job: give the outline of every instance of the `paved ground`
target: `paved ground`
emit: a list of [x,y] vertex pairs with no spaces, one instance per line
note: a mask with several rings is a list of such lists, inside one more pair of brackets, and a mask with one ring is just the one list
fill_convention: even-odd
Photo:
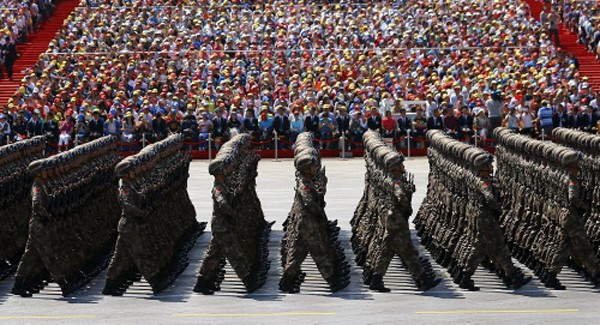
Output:
[[[354,266],[351,285],[340,293],[330,294],[311,260],[304,263],[309,275],[299,295],[278,294],[277,287],[281,272],[278,253],[281,236],[281,225],[291,206],[294,192],[293,162],[289,161],[276,162],[265,160],[259,164],[258,191],[267,219],[276,221],[270,243],[272,266],[266,287],[251,295],[244,294],[240,281],[228,272],[222,291],[213,296],[202,296],[192,292],[196,273],[210,237],[209,231],[201,236],[191,254],[192,263],[170,290],[154,297],[146,284],[135,285],[124,297],[105,297],[100,294],[103,284],[103,275],[74,297],[62,298],[55,284],[29,300],[9,295],[12,279],[0,283],[0,324],[46,323],[50,324],[125,323],[162,324],[169,323],[210,323],[237,324],[242,323],[279,324],[283,323],[338,324],[360,323],[393,324],[403,321],[411,324],[452,323],[481,324],[532,324],[597,323],[599,291],[569,270],[564,270],[559,279],[567,286],[567,291],[548,291],[536,280],[517,292],[505,289],[497,278],[482,270],[475,275],[475,281],[481,288],[481,292],[468,292],[458,289],[441,268],[435,264],[436,273],[445,279],[438,287],[426,293],[417,291],[408,275],[397,260],[384,279],[393,290],[390,294],[371,293],[361,283],[360,269]],[[341,235],[348,258],[353,258],[348,243],[350,226],[349,221],[362,194],[364,166],[361,157],[343,161],[336,159],[325,160],[329,182],[327,197],[327,212],[330,219],[338,219],[342,229]],[[207,162],[196,161],[192,163],[189,191],[198,213],[198,220],[209,221],[211,213],[210,192],[212,181],[207,172]],[[417,189],[413,203],[416,211],[425,194],[428,168],[426,159],[417,158],[407,161],[407,169],[415,174]],[[420,246],[421,254],[427,255]]]

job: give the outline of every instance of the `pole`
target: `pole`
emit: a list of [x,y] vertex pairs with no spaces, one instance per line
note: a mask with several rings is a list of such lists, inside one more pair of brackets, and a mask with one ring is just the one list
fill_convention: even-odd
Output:
[[207,141],[208,145],[208,159],[209,163],[211,162],[212,150],[212,146],[211,135],[209,132]]
[[411,141],[410,130],[407,130],[407,156],[409,160],[411,157]]
[[146,135],[144,132],[142,135],[142,147],[143,149],[146,145]]
[[273,149],[275,150],[274,155],[274,160],[272,161],[279,162],[278,157],[278,134],[275,129],[273,132],[274,138],[274,144],[275,148]]
[[541,136],[541,140],[544,141],[545,141],[545,131],[542,127]]
[[343,131],[340,140],[341,140],[342,148],[342,160],[345,161],[347,160],[346,155],[346,143],[345,141],[346,137],[346,133],[347,132]]
[[478,145],[478,136],[477,132],[475,132],[474,137],[474,144],[476,148]]

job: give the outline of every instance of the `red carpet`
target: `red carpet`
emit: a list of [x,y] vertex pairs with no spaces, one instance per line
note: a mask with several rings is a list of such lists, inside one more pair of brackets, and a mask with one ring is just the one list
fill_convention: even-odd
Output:
[[[560,41],[560,46],[562,49],[575,55],[579,61],[580,67],[579,71],[581,76],[587,76],[589,79],[589,83],[594,90],[596,91],[600,90],[600,62],[597,61],[594,54],[587,51],[584,45],[577,44],[577,35],[572,33],[565,29],[565,25],[560,24],[560,33],[559,37]],[[530,7],[532,15],[534,18],[539,20],[540,14],[542,12],[543,6],[542,2],[535,0],[526,0]]]
[[20,82],[24,75],[23,71],[34,66],[37,62],[40,54],[46,51],[49,43],[54,37],[56,33],[63,24],[64,21],[74,9],[79,4],[80,0],[59,0],[52,16],[44,22],[36,32],[29,35],[26,44],[17,44],[17,49],[20,56],[15,63],[13,81],[9,81],[5,72],[5,78],[0,79],[0,105],[4,105],[7,101],[14,93],[16,89],[20,86]]

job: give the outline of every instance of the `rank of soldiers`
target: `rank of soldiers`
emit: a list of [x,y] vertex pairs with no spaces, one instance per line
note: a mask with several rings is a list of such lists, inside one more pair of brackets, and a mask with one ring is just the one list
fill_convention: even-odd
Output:
[[498,219],[502,212],[501,206],[494,194],[492,179],[493,169],[493,156],[483,150],[450,138],[440,131],[428,131],[427,136],[430,143],[428,150],[428,157],[430,168],[428,190],[414,223],[424,245],[440,265],[447,268],[454,281],[460,288],[471,290],[479,290],[471,278],[480,263],[496,272],[506,285],[518,289],[532,279],[524,276],[521,270],[513,265],[508,247],[505,243]]
[[281,261],[283,269],[283,275],[278,287],[282,292],[294,293],[298,292],[305,276],[301,269],[301,265],[309,252],[315,262],[319,271],[330,287],[331,292],[335,292],[344,288],[349,284],[350,267],[346,261],[344,251],[338,238],[340,229],[337,225],[337,220],[329,222],[325,212],[325,202],[324,197],[326,192],[327,180],[324,167],[322,167],[319,151],[313,147],[313,137],[311,133],[307,132],[298,135],[295,144],[294,163],[296,170],[296,184],[294,201],[290,212],[284,224],[284,235],[281,245]]
[[120,180],[119,196],[122,212],[118,227],[118,237],[115,253],[111,261],[103,294],[108,295],[122,295],[133,282],[140,280],[142,275],[148,282],[155,294],[168,287],[189,264],[188,253],[205,227],[206,223],[197,223],[196,212],[187,192],[187,184],[191,154],[189,148],[183,146],[183,135],[172,135],[166,139],[146,147],[136,155],[126,158],[116,166],[115,171]]
[[12,292],[26,297],[38,292],[50,281],[55,281],[60,285],[63,295],[68,295],[82,286],[106,267],[113,251],[120,209],[118,203],[118,180],[114,174],[114,168],[120,159],[116,139],[112,137],[105,137],[77,147],[49,158],[33,161],[27,169],[34,179],[32,189],[32,207],[28,238],[25,251],[17,269],[16,280]]
[[205,294],[212,294],[220,289],[220,285],[224,278],[224,266],[228,261],[245,286],[247,292],[253,292],[263,286],[266,281],[270,263],[268,256],[268,246],[269,236],[272,224],[265,221],[261,205],[256,192],[257,166],[261,156],[252,148],[249,134],[238,134],[223,145],[215,158],[209,165],[209,173],[215,177],[212,191],[213,203],[213,214],[211,222],[212,237],[199,272],[196,284],[193,290]]
[[[584,227],[594,249],[596,256],[600,259],[600,136],[572,129],[562,128],[557,128],[553,130],[553,136],[558,143],[572,148],[581,152],[583,156],[578,176],[578,181],[580,185],[580,190],[579,195],[584,206],[582,206],[585,223]],[[572,260],[572,266],[578,270],[584,271],[576,261]]]
[[554,143],[535,140],[513,133],[503,127],[494,132],[500,143],[496,151],[497,167],[497,177],[504,209],[501,219],[501,226],[514,257],[532,269],[535,273],[548,288],[561,289],[565,288],[556,277],[570,258],[585,270],[596,285],[600,280],[600,265],[584,229],[584,213],[586,206],[585,200],[581,198],[581,188],[578,174],[582,156],[579,152]]
[[29,221],[31,216],[31,185],[34,179],[28,172],[28,166],[33,161],[43,158],[46,141],[44,137],[39,136],[34,138],[22,141],[6,146],[0,147],[0,281],[14,272],[24,251],[27,239]]
[[386,292],[391,291],[384,286],[383,278],[393,257],[398,255],[411,274],[418,288],[425,291],[436,286],[440,281],[435,275],[429,262],[425,257],[419,257],[418,252],[413,245],[410,234],[408,220],[412,213],[412,196],[415,190],[413,176],[405,171],[403,155],[387,145],[377,132],[367,131],[363,137],[365,147],[364,156],[366,164],[365,185],[362,197],[351,220],[352,230],[351,244],[356,255],[355,259],[358,265],[363,267],[363,281],[372,290]]

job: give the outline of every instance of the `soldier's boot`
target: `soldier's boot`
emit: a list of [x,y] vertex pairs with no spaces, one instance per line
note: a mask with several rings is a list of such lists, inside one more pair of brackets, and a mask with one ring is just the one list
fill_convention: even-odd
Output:
[[281,279],[279,283],[279,290],[284,292],[291,293],[297,293],[299,292],[299,288],[300,287],[295,284],[295,280],[288,276],[284,275]]
[[104,295],[114,295],[119,292],[120,292],[119,288],[120,284],[120,280],[107,279],[105,286],[102,291],[103,296]]
[[426,291],[435,287],[441,282],[441,279],[429,274],[423,274],[420,278],[415,280],[417,286],[419,290],[424,291]]
[[466,289],[470,291],[478,291],[479,289],[479,287],[475,286],[474,282],[471,278],[472,274],[466,273],[462,276],[462,277],[459,287],[462,289]]
[[299,278],[300,282],[304,282],[305,281],[306,273],[304,272],[300,272],[299,277],[298,275],[298,280]]
[[348,276],[335,275],[327,279],[325,279],[329,284],[331,292],[336,292],[343,289],[348,286],[350,277]]
[[389,292],[392,290],[390,289],[385,287],[384,284],[383,280],[383,276],[376,273],[374,273],[371,278],[371,283],[370,281],[369,288],[370,290],[374,290],[380,292]]
[[193,289],[194,292],[201,293],[205,295],[210,295],[214,294],[214,289],[213,291],[212,286],[208,279],[205,278],[201,276],[199,276],[195,285]]
[[32,297],[32,295],[31,291],[27,290],[27,286],[25,281],[22,277],[18,276],[15,279],[15,283],[11,291],[12,294],[19,295],[22,297]]
[[256,274],[251,273],[243,278],[242,281],[244,284],[246,288],[247,293],[251,293],[259,289],[262,285],[261,281],[259,279]]
[[566,288],[565,286],[560,283],[560,282],[557,278],[557,274],[554,272],[548,272],[545,284],[544,283],[545,287],[550,288],[557,290],[565,290]]
[[369,268],[365,267],[363,270],[363,282],[365,285],[369,285],[372,281],[373,271]]
[[532,280],[532,276],[525,276],[521,270],[520,269],[516,269],[512,276],[510,278],[510,285],[516,290],[520,288],[528,283]]

